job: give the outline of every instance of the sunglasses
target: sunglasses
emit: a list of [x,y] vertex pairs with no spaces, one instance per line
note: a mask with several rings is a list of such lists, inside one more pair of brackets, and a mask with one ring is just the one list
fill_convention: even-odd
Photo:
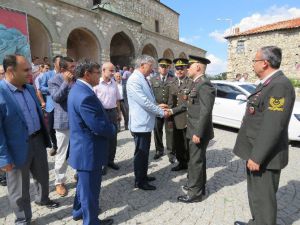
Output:
[[168,68],[168,65],[158,65],[162,68]]
[[183,70],[189,67],[186,66],[175,66],[175,69],[178,70]]

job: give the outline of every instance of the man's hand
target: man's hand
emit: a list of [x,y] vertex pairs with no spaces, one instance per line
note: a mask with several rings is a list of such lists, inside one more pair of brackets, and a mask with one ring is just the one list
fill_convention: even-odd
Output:
[[68,71],[66,71],[64,72],[63,73],[64,80],[68,83],[71,83],[72,82],[74,77],[72,73]]
[[200,144],[200,137],[196,136],[197,135],[193,135],[192,138],[193,143],[198,144]]
[[163,109],[168,109],[170,107],[166,104],[160,104],[158,105],[161,109],[165,110]]
[[44,110],[46,107],[46,103],[44,102],[41,103],[41,108]]
[[247,162],[247,167],[250,171],[254,172],[255,171],[259,171],[260,169],[260,165],[254,162],[253,160],[249,159]]
[[10,164],[6,165],[7,166],[1,168],[1,170],[5,172],[9,172],[13,169],[14,165],[13,164]]
[[169,118],[171,114],[170,113],[168,109],[165,109],[164,112],[164,118]]

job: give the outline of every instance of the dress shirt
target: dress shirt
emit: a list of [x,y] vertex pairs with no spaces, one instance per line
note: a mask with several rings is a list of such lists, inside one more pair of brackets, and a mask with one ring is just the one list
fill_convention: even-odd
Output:
[[270,74],[259,82],[262,84],[263,84],[272,76],[277,72],[280,70],[276,70]]
[[112,78],[109,82],[105,82],[101,77],[99,84],[95,87],[94,86],[94,91],[105,109],[112,109],[117,107],[117,101],[121,99],[121,97],[117,86],[115,81]]
[[12,84],[5,80],[8,87],[9,88],[16,99],[19,106],[24,116],[28,129],[28,135],[30,135],[35,132],[41,129],[41,126],[39,117],[36,104],[34,100],[29,91],[25,88],[22,90],[20,90]]
[[118,82],[117,85],[119,92],[120,96],[120,100],[123,100],[124,99],[123,92],[123,87],[122,80],[119,84]]

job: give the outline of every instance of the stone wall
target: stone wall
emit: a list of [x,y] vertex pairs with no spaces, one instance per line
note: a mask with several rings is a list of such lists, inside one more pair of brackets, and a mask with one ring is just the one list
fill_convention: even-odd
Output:
[[[228,65],[229,79],[233,79],[237,73],[242,73],[247,72],[252,77],[250,77],[252,81],[256,79],[252,66],[252,60],[255,56],[257,50],[261,47],[269,45],[275,45],[282,48],[283,57],[282,61],[281,68],[286,75],[291,78],[300,78],[300,28],[296,28],[294,29],[276,31],[250,35],[246,36],[232,37],[228,39]],[[244,41],[244,51],[240,53],[237,53],[237,49],[238,41]]]

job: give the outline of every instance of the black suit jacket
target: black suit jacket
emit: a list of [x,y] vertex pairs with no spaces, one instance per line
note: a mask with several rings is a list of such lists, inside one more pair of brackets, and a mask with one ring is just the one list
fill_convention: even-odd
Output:
[[286,76],[280,71],[278,71],[262,85],[258,86],[254,93],[248,97],[248,101],[245,115],[233,150],[235,154],[245,160],[251,159],[255,162],[261,165],[262,168],[271,169],[283,169],[288,163],[288,127],[295,99],[295,92],[293,86]]

